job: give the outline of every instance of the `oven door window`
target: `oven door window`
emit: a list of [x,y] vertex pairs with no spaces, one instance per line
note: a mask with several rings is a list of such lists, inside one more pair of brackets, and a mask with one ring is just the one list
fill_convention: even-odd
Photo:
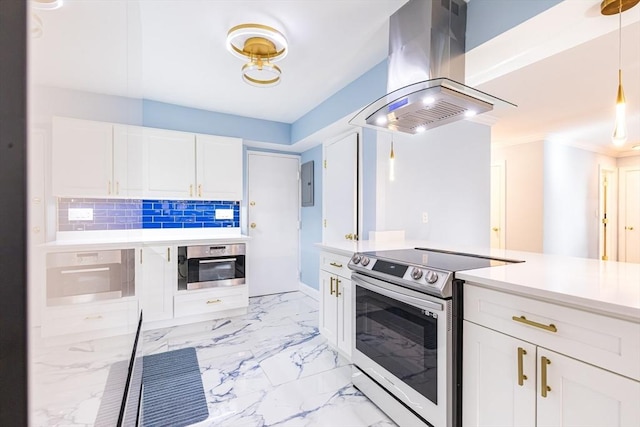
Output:
[[373,361],[387,370],[435,404],[437,404],[437,323],[438,319],[425,313],[420,309],[361,287],[356,285],[356,348]]
[[188,268],[189,274],[189,283],[218,281],[222,280],[233,279],[237,277],[236,272],[237,268],[236,264],[237,260],[236,258],[198,258],[194,259],[189,259],[189,264]]

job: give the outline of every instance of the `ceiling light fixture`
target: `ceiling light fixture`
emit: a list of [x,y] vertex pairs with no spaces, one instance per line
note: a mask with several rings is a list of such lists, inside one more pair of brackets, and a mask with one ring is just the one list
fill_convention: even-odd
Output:
[[31,0],[32,7],[36,9],[47,10],[52,10],[60,8],[63,4],[63,0]]
[[619,56],[618,87],[616,101],[616,114],[614,130],[612,137],[613,144],[617,146],[623,146],[627,139],[626,112],[626,101],[624,94],[622,83],[621,57],[622,53],[622,41],[621,26],[622,12],[631,8],[637,4],[640,0],[603,0],[601,3],[601,13],[604,15],[610,15],[619,14],[619,27],[618,31],[619,41]]
[[249,84],[260,87],[268,87],[277,85],[280,81],[281,69],[272,63],[282,60],[288,53],[288,45],[285,36],[278,31],[268,26],[259,24],[241,24],[230,29],[227,34],[226,45],[230,53],[243,60],[250,60],[242,68],[242,79]]

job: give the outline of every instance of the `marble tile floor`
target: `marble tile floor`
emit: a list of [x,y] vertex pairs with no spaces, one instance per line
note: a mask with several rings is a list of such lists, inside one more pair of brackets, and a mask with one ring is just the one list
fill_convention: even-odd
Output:
[[[318,331],[318,302],[300,291],[252,298],[247,315],[148,331],[144,333],[142,341],[145,355],[189,347],[196,349],[210,417],[195,426],[391,426],[396,426],[386,415],[350,384],[351,367],[344,358],[328,346],[327,341]],[[100,400],[97,390],[75,408],[69,408],[70,414],[62,414],[63,410],[36,412],[35,425],[92,425],[88,418]],[[92,362],[95,368],[90,375],[97,376],[103,366],[98,362]]]

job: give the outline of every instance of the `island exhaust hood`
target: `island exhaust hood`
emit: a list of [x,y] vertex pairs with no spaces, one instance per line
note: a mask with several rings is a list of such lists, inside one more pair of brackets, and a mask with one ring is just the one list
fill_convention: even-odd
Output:
[[497,106],[516,106],[463,84],[465,75],[465,41],[467,4],[464,0],[410,0],[389,18],[389,44],[387,94],[364,108],[350,120],[350,124],[382,130],[413,134],[493,110]]

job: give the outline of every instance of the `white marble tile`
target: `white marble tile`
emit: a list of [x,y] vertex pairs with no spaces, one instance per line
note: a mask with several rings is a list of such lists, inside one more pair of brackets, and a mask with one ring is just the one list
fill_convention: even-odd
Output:
[[[196,349],[210,417],[196,426],[234,426],[261,427],[274,425],[291,426],[390,426],[394,425],[381,411],[351,385],[349,364],[330,347],[318,331],[318,302],[299,291],[250,299],[250,306],[247,315],[148,331],[144,332],[142,343],[145,355],[189,347]],[[39,349],[33,367],[39,389],[34,394],[33,424],[40,426],[90,426],[94,422],[103,392],[102,386],[112,364],[128,357],[122,343],[131,337],[120,337]]]

